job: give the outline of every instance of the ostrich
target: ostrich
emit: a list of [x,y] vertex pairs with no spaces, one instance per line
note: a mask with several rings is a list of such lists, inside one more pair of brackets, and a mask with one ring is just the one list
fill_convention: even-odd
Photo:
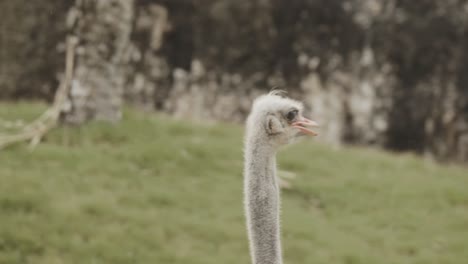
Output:
[[318,135],[307,127],[317,126],[317,123],[302,116],[303,105],[299,102],[282,96],[280,91],[273,91],[268,94],[259,97],[254,101],[251,112],[247,120],[246,127],[244,153],[244,201],[249,242],[252,264],[282,264],[282,258],[280,235],[280,226],[279,219],[280,201],[278,181],[276,174],[276,152],[280,146],[288,144],[294,141],[301,135],[310,135],[314,136]]

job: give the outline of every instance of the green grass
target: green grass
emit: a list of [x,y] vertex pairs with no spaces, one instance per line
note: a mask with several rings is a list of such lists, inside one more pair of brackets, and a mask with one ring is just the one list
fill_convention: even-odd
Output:
[[[120,124],[93,123],[80,128],[60,128],[53,130],[32,153],[25,144],[19,144],[0,151],[0,263],[32,263],[36,264],[75,263],[142,263],[209,264],[250,263],[242,207],[242,128],[234,125],[199,124],[177,121],[161,115],[147,114],[129,110]],[[374,263],[466,264],[468,259],[468,169],[454,166],[440,166],[410,155],[394,155],[374,150],[355,148],[334,149],[318,143],[320,137],[284,149],[278,157],[280,169],[297,174],[292,190],[282,192],[282,232],[285,263]],[[4,104],[0,105],[0,117],[31,119],[45,107],[38,104]]]

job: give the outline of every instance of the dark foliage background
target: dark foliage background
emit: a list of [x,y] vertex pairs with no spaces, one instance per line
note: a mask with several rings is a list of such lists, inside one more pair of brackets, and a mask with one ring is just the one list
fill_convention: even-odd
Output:
[[74,1],[32,1],[20,0],[16,1],[0,1],[0,33],[0,99],[51,98],[57,83],[57,73],[63,68],[62,49],[59,44],[64,42],[65,30],[65,20],[68,10]]
[[[132,31],[125,44],[127,60],[124,74],[126,79],[123,95],[127,101],[180,116],[241,122],[249,110],[250,101],[257,95],[277,86],[287,89],[292,96],[305,101],[309,111],[324,124],[322,131],[325,139],[336,144],[343,142],[376,145],[398,150],[412,150],[442,159],[468,160],[468,2],[459,0],[442,1],[430,0],[415,1],[407,0],[354,0],[342,1],[308,0],[287,1],[275,0],[220,0],[164,1],[136,0],[131,14]],[[0,98],[14,100],[28,98],[51,99],[63,64],[63,43],[68,29],[65,22],[73,1],[18,1],[1,1]],[[154,6],[161,7],[168,12],[161,47],[155,47],[150,44],[155,37],[152,30],[160,22],[161,13],[151,11]],[[86,37],[82,37],[82,44],[87,50]]]

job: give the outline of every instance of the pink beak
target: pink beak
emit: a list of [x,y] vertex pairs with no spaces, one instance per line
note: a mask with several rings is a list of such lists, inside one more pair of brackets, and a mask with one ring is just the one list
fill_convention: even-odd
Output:
[[303,133],[307,135],[316,136],[319,134],[307,128],[308,127],[317,127],[319,126],[317,122],[313,121],[303,117],[300,117],[299,120],[291,124],[292,126],[293,127],[298,129]]

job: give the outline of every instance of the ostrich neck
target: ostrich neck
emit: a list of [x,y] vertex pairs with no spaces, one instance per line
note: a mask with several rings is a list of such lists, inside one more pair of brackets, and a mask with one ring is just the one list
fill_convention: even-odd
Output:
[[282,259],[280,236],[279,213],[279,190],[276,175],[276,151],[270,146],[257,141],[248,139],[246,143],[245,156],[244,186],[245,190],[245,204],[246,216],[251,255],[253,264],[282,264]]

